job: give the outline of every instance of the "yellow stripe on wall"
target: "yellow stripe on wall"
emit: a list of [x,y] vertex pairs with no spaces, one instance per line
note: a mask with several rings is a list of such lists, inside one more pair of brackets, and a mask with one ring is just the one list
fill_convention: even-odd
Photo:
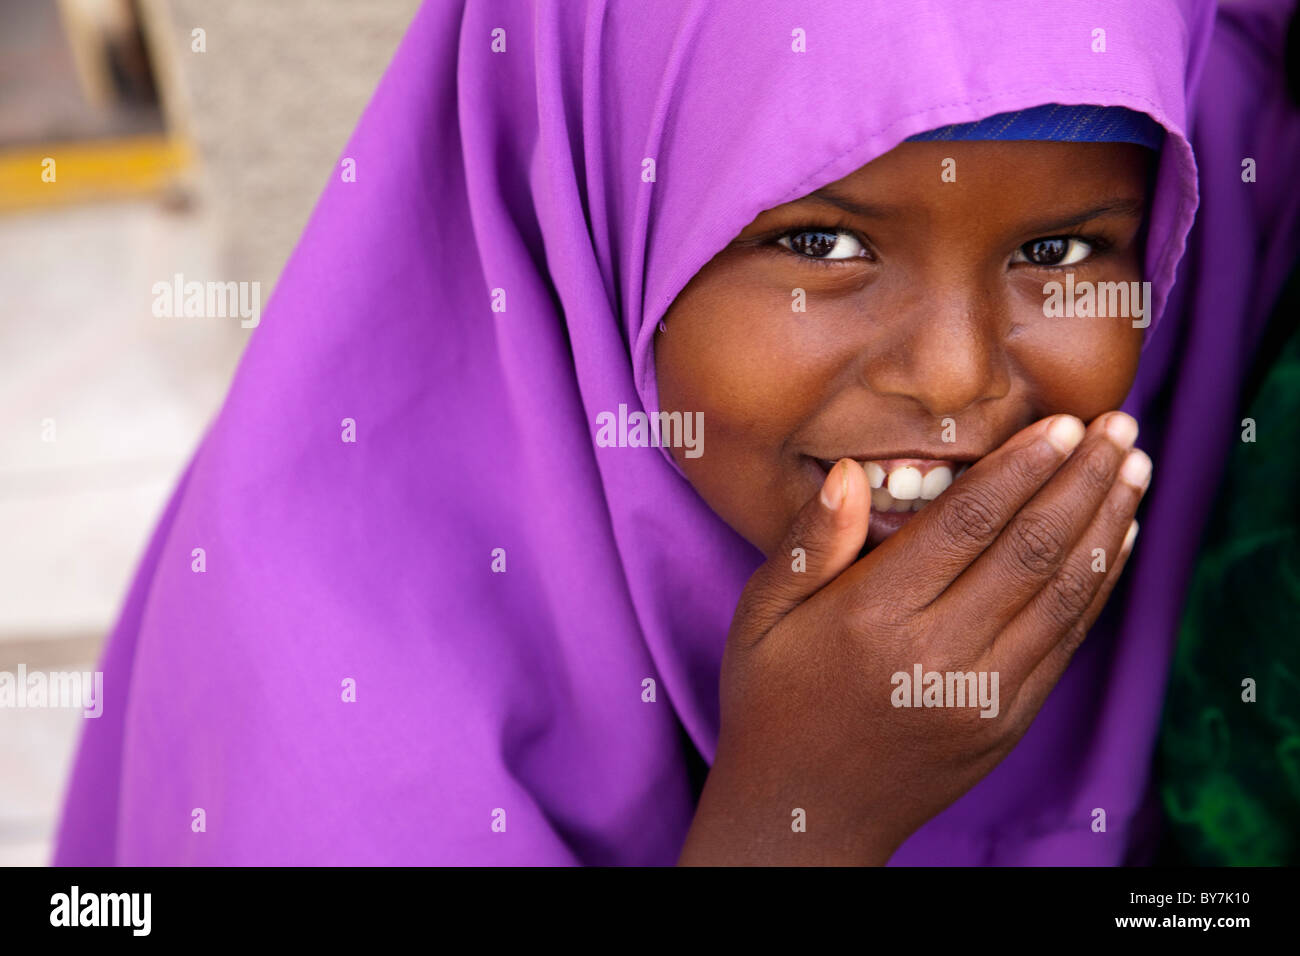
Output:
[[[194,161],[189,143],[162,135],[96,141],[52,143],[0,151],[0,211],[26,207],[145,194],[159,190],[174,182]],[[53,159],[53,182],[43,180],[48,159]]]

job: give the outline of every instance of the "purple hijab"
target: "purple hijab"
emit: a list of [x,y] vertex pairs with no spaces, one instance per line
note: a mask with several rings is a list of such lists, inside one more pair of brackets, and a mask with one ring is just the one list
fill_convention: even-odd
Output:
[[[1166,128],[1145,262],[1157,307],[1128,409],[1139,417],[1156,476],[1126,584],[1017,749],[981,783],[902,845],[894,864],[1116,864],[1139,843],[1150,755],[1188,567],[1233,427],[1235,389],[1288,262],[1261,243],[1295,238],[1296,202],[1276,159],[1296,156],[1296,126],[1270,85],[1282,14],[1239,4],[1223,50],[1210,41],[1216,13],[1210,0],[1044,4],[1037,0],[931,2],[665,0],[432,0],[421,9],[342,157],[355,161],[355,182],[333,175],[254,335],[225,402],[163,514],[104,655],[104,716],[86,723],[59,833],[56,864],[673,864],[694,812],[693,750],[711,763],[717,738],[719,663],[736,598],[762,556],[711,512],[660,448],[597,447],[594,422],[600,412],[657,407],[652,344],[658,322],[687,281],[761,211],[843,177],[914,133],[1045,103],[1118,105],[1145,112]],[[1214,222],[1173,285],[1199,200],[1188,122],[1207,127],[1199,159]],[[1258,160],[1258,183],[1240,183],[1241,157]],[[1107,832],[1091,831],[1094,807],[1107,809]]]

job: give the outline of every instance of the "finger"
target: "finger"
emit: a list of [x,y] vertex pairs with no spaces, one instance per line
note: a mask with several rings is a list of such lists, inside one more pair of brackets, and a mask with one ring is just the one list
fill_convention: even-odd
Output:
[[993,647],[996,654],[1001,643],[1032,667],[1063,643],[1080,644],[1092,622],[1086,618],[1104,584],[1115,581],[1113,572],[1098,573],[1094,568],[1098,561],[1123,549],[1135,524],[1134,517],[1150,478],[1150,458],[1141,450],[1133,450],[1125,460],[1121,475],[1076,548],[1051,582],[1029,602],[1013,624],[999,635]]
[[1016,698],[1035,711],[1039,708],[1062,677],[1074,654],[1082,644],[1101,612],[1124,571],[1134,547],[1138,529],[1137,521],[1132,521],[1116,560],[1105,576],[1105,580],[1083,616],[1044,656],[1020,685]]
[[757,640],[796,607],[834,579],[855,561],[866,540],[870,517],[870,490],[862,467],[850,458],[840,460],[829,472],[819,494],[813,496],[795,517],[780,548],[754,573],[742,594],[735,619],[744,622],[748,637]]
[[[1071,566],[1064,575],[1061,569],[1114,491],[1122,462],[1132,447],[1138,428],[1134,419],[1121,411],[1099,417],[1089,426],[1085,438],[1047,483],[1016,513],[988,549],[961,574],[937,602],[963,619],[979,615],[997,633],[1002,633],[1031,601],[1036,601],[1050,582],[1046,601],[1038,603],[1040,613],[1072,615],[1054,629],[1057,633],[1081,614],[1100,582],[1093,573]],[[1126,507],[1135,495],[1121,493],[1113,502],[1112,521],[1119,522],[1114,543],[1118,544],[1133,515]],[[1112,531],[1110,524],[1105,523],[1096,531],[1105,537]],[[1086,587],[1086,593],[1068,590],[1076,582]]]
[[891,584],[908,604],[919,609],[930,604],[995,540],[1011,517],[1052,475],[1085,435],[1084,425],[1073,415],[1056,415],[1027,427],[994,451],[974,463],[964,475],[873,551],[882,557],[889,555],[897,573],[891,576]]

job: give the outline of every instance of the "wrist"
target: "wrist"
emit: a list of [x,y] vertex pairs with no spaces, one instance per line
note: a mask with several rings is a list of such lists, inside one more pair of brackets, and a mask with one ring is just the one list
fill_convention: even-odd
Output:
[[881,830],[841,814],[828,801],[818,800],[814,807],[791,792],[766,795],[716,763],[708,777],[678,861],[679,866],[820,866],[880,866],[886,863],[898,845]]

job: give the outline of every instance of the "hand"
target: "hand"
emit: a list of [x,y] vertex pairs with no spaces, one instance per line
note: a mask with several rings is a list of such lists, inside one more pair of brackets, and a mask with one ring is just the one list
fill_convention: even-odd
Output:
[[[870,492],[863,469],[852,460],[841,460],[792,523],[783,546],[747,582],[728,636],[721,671],[721,727],[718,750],[680,860],[682,864],[753,863],[883,864],[908,836],[967,791],[999,763],[1022,737],[1104,606],[1127,560],[1137,530],[1132,518],[1149,481],[1150,458],[1131,447],[1138,428],[1128,415],[1112,411],[1086,428],[1076,417],[1062,415],[1038,421],[971,466],[952,486],[859,561],[870,518]],[[902,707],[899,673],[912,677],[916,663],[925,671],[985,674],[985,691],[997,690],[996,716],[991,706]],[[792,571],[791,551],[806,551],[806,571]],[[806,832],[795,831],[796,809],[805,814]],[[1103,549],[1105,571],[1095,569],[1094,549]]]

